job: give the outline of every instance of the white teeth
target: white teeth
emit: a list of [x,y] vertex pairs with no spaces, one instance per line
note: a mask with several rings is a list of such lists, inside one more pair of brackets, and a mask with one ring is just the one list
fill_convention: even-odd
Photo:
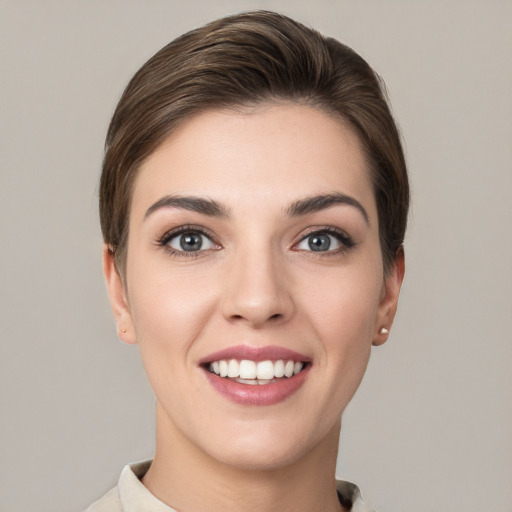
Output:
[[275,362],[274,367],[274,374],[276,378],[280,378],[284,376],[285,365],[283,360],[279,360]]
[[[227,361],[223,360],[222,360],[220,361],[219,362],[219,375],[222,377],[227,377],[228,373],[228,365]],[[216,370],[214,369],[213,369],[214,371]]]
[[241,360],[240,363],[240,373],[239,375],[241,379],[255,379],[257,375],[256,362],[249,360]]
[[304,363],[291,360],[286,361],[282,360],[273,361],[269,360],[257,362],[250,360],[243,360],[239,361],[233,359],[229,360],[221,360],[210,363],[209,367],[210,371],[222,377],[232,378],[245,384],[267,384],[277,378],[287,377],[288,378],[299,373],[303,369]]
[[268,379],[264,380],[254,379],[248,380],[240,378],[239,378],[235,380],[240,383],[251,385],[264,385],[274,381],[273,379]]
[[259,384],[258,380],[254,379],[248,380],[240,378],[235,380],[237,381],[237,382],[250,385],[257,385]]
[[274,376],[274,366],[272,362],[273,361],[260,361],[257,365],[257,378],[260,379],[266,379],[271,380]]
[[229,361],[228,366],[228,371],[227,376],[230,378],[235,378],[240,376],[240,367],[239,362],[233,359]]

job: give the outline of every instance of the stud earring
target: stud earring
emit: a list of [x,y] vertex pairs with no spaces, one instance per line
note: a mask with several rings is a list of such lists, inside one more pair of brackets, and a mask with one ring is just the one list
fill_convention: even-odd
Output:
[[127,331],[127,329],[121,329],[122,334],[123,333],[126,333]]
[[389,330],[387,328],[383,327],[379,330],[379,334],[380,334],[384,335],[389,333]]

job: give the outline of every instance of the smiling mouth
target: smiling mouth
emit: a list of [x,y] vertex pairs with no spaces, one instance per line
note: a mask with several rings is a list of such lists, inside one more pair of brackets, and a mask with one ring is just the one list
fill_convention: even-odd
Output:
[[273,360],[256,361],[245,359],[240,360],[234,359],[221,359],[206,364],[205,367],[208,371],[222,378],[235,381],[242,384],[255,385],[264,385],[278,382],[282,380],[288,379],[302,372],[309,364],[308,362],[281,359]]

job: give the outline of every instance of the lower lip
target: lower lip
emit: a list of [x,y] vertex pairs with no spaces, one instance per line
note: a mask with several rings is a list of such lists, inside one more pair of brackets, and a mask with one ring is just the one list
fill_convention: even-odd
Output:
[[262,385],[257,384],[253,385],[240,383],[234,380],[221,377],[205,369],[206,375],[210,383],[216,391],[233,402],[238,404],[254,406],[263,406],[276,404],[282,402],[295,393],[303,384],[309,373],[310,365],[299,373],[289,378],[282,378],[275,382]]

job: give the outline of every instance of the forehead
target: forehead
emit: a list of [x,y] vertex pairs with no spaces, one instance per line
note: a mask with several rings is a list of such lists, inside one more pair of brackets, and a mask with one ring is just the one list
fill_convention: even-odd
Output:
[[141,209],[152,204],[162,196],[170,194],[186,195],[195,194],[228,202],[233,207],[251,204],[255,205],[278,206],[312,194],[337,192],[351,195],[363,203],[372,216],[375,207],[369,171],[359,139],[352,129],[342,122],[313,107],[297,105],[262,105],[250,109],[238,110],[213,110],[199,113],[181,124],[146,160],[139,171],[133,190],[132,209]]

